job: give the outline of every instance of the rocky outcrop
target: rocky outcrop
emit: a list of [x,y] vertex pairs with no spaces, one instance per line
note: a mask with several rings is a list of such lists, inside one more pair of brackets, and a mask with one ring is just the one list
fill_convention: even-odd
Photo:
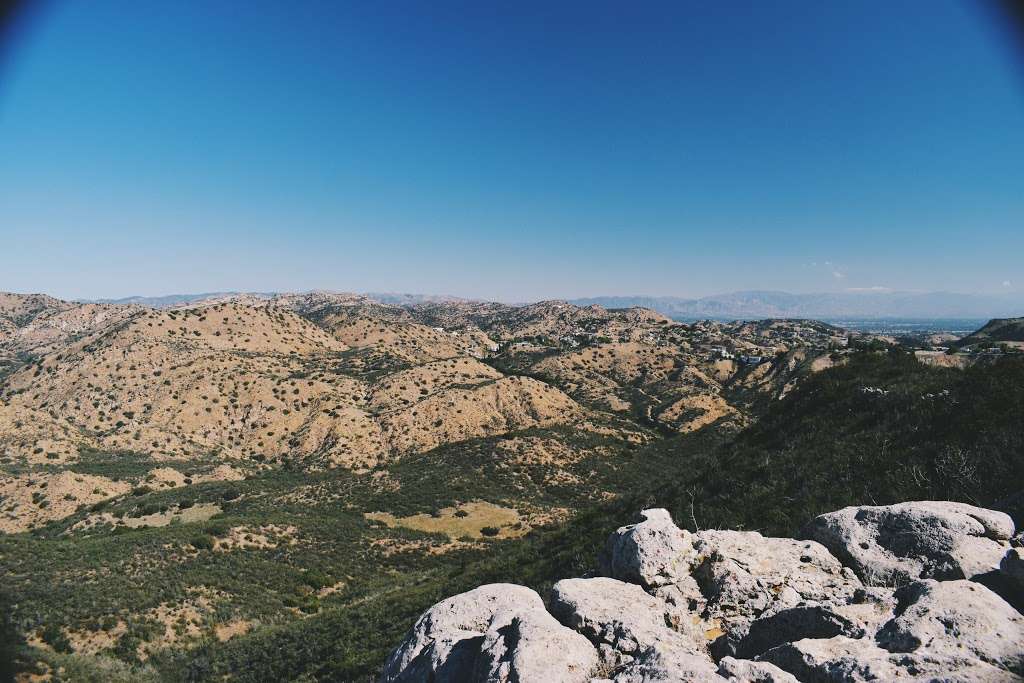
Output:
[[[766,538],[756,532],[704,531],[696,534],[695,548],[697,555],[690,574],[699,592],[688,601],[700,616],[708,633],[723,632],[711,645],[713,654],[718,657],[739,654],[740,642],[745,643],[744,651],[755,655],[748,633],[755,621],[800,605],[813,605],[824,603],[835,606],[850,604],[862,585],[855,575],[845,568],[820,545],[814,542],[780,538]],[[682,590],[690,586],[690,582],[680,582],[675,585]],[[661,591],[671,602],[671,588]]]
[[1024,617],[997,595],[981,585],[963,580],[944,582],[926,580],[901,588],[896,595],[899,602],[895,617],[879,630],[875,640],[883,647],[893,652],[913,652],[925,649],[940,655],[959,656],[967,655],[1010,670],[1024,671]]
[[1014,529],[1013,520],[1006,514],[959,503],[926,501],[883,506],[850,507],[817,517],[805,529],[805,536],[819,542],[855,572],[867,585],[884,586],[916,579],[932,578],[942,580],[975,578],[998,569]]
[[643,510],[640,521],[612,532],[598,561],[604,576],[561,580],[553,586],[547,607],[533,590],[511,585],[488,585],[439,603],[423,614],[388,660],[382,681],[580,681],[625,683],[723,681],[759,683],[890,681],[1024,681],[1024,615],[988,586],[994,576],[1005,586],[1021,580],[1020,549],[1010,547],[1015,526],[1005,514],[961,504],[925,501],[881,507],[853,507],[820,516],[807,527],[805,540],[764,537],[756,532],[706,531],[691,533],[677,528],[666,510]]
[[586,638],[562,625],[546,611],[540,610],[519,611],[507,609],[495,614],[490,623],[474,665],[472,680],[499,683],[516,683],[520,681],[543,680],[555,683],[572,683],[576,681],[587,681],[590,673],[598,663],[596,651]]
[[686,613],[647,593],[639,586],[604,577],[584,579],[565,579],[555,584],[551,592],[550,609],[560,622],[584,635],[597,646],[603,660],[615,664],[630,663],[636,655],[657,645],[696,652],[700,651],[703,639],[695,636],[685,621]]
[[728,656],[720,659],[718,674],[730,681],[749,683],[797,683],[797,679],[791,674],[768,662],[744,660],[737,660]]
[[775,664],[805,683],[858,683],[862,681],[880,681],[924,683],[1019,683],[1022,679],[1014,673],[968,657],[951,657],[925,652],[909,654],[894,654],[880,647],[869,639],[852,639],[842,635],[827,639],[804,639],[773,648],[760,658]]
[[839,635],[857,638],[863,637],[867,633],[861,625],[842,614],[842,610],[835,606],[818,604],[809,604],[779,610],[761,617],[754,621],[737,646],[737,654],[746,657],[753,657],[779,645],[805,638],[824,639]]
[[585,637],[561,625],[546,611],[539,595],[528,588],[510,584],[491,584],[444,600],[421,615],[400,646],[393,651],[385,665],[381,681],[429,681],[459,683],[465,681],[493,682],[541,680],[563,683],[585,682],[598,662],[596,650]]
[[615,578],[640,584],[647,589],[677,582],[687,575],[693,546],[690,534],[674,524],[667,510],[661,509],[650,509],[640,512],[641,521],[632,525],[621,527],[609,536],[604,552],[598,559],[604,574]]
[[1024,593],[1024,552],[1019,548],[1014,548],[1007,551],[1000,563],[1000,568],[1002,575],[1006,577],[1007,582],[1019,593]]

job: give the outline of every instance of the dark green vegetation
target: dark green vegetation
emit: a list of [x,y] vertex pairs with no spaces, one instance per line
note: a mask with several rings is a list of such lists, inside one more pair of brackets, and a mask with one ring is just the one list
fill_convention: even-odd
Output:
[[0,591],[0,683],[6,683],[13,680],[16,673],[16,659],[20,650],[24,645],[23,639],[15,626],[11,617],[10,595]]
[[792,535],[815,514],[855,504],[884,504],[913,499],[949,499],[1005,510],[1024,522],[1018,494],[1024,489],[1024,359],[1008,357],[991,364],[978,364],[964,371],[920,365],[910,354],[895,352],[886,354],[865,353],[853,357],[850,363],[810,377],[788,397],[772,405],[760,421],[717,449],[697,454],[689,462],[690,469],[662,500],[682,523],[689,522],[691,497],[694,515],[701,526],[755,529],[771,535]]
[[178,468],[188,474],[206,472],[214,467],[210,463],[166,459],[158,461],[149,455],[127,451],[121,452],[106,452],[89,449],[84,449],[80,452],[78,460],[69,465],[46,464],[26,465],[15,462],[6,462],[3,469],[5,473],[14,474],[45,472],[57,472],[68,470],[81,474],[96,475],[118,480],[130,480],[144,477],[155,467],[171,467]]
[[1024,318],[1007,318],[1005,319],[994,319],[978,330],[960,341],[958,345],[965,346],[975,344],[990,344],[1000,342],[1024,342]]
[[[491,581],[512,581],[546,592],[555,579],[593,571],[595,554],[607,533],[645,506],[667,506],[680,526],[747,528],[774,535],[794,533],[815,514],[849,505],[919,499],[953,499],[1006,510],[1023,522],[1018,495],[1024,481],[1024,358],[1010,357],[962,371],[924,366],[902,352],[861,352],[841,366],[809,377],[783,400],[771,403],[757,423],[736,435],[710,428],[633,447],[611,438],[562,430],[535,430],[515,435],[568,443],[580,456],[566,470],[576,476],[559,479],[553,464],[511,464],[499,454],[502,438],[478,439],[405,458],[380,473],[265,471],[240,482],[210,482],[179,490],[151,491],[113,501],[105,511],[130,516],[148,509],[175,509],[216,502],[223,511],[211,520],[145,529],[66,533],[88,510],[29,534],[0,537],[0,570],[6,578],[14,624],[19,632],[34,632],[55,622],[75,630],[103,629],[126,622],[102,659],[67,654],[61,631],[42,633],[53,642],[43,658],[75,680],[213,680],[229,674],[241,680],[365,680],[371,678],[388,652],[421,611],[441,598]],[[363,510],[383,510],[403,517],[472,499],[515,507],[567,507],[581,511],[564,524],[536,529],[525,538],[454,544],[438,534],[384,527],[361,516]],[[218,623],[241,619],[260,623],[253,631],[223,643],[208,635],[192,648],[159,650],[143,664],[135,661],[136,648],[158,632],[148,610],[196,598],[196,589],[208,591]],[[213,549],[234,527],[293,527],[295,543],[228,553]],[[93,453],[81,467],[114,476],[115,462]],[[595,491],[616,492],[611,502],[600,502]]]

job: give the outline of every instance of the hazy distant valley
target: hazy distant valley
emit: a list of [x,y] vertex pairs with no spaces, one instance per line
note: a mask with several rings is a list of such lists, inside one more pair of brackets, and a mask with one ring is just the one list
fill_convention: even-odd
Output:
[[[594,305],[615,309],[636,307],[647,308],[677,320],[749,320],[773,318],[809,318],[825,320],[889,321],[893,320],[914,321],[919,324],[986,320],[990,318],[1018,315],[1024,306],[1024,298],[1013,292],[997,294],[965,294],[949,292],[904,292],[879,290],[795,294],[781,291],[741,291],[695,298],[663,296],[601,296],[571,299],[566,302],[583,307]],[[93,300],[89,303],[137,304],[159,308],[243,295],[270,299],[275,293],[218,292],[212,293]],[[384,304],[413,305],[427,303],[470,303],[467,299],[452,296],[391,293],[366,293],[368,299]]]

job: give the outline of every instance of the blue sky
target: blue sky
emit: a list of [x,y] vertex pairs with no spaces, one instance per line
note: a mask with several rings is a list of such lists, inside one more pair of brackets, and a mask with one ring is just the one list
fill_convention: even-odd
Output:
[[430,292],[513,301],[606,294],[698,295],[752,288],[802,292],[870,288],[999,292],[1024,288],[1024,70],[994,16],[977,12],[981,2],[504,3],[195,2],[52,0],[21,25],[0,69],[0,289],[86,298],[222,290],[334,290]]

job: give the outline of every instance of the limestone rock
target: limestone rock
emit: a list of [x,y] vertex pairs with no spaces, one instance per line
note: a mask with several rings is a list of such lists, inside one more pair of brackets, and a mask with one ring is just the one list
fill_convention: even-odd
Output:
[[545,609],[538,593],[524,587],[510,584],[489,584],[449,598],[436,604],[419,617],[403,641],[391,654],[385,664],[381,681],[421,681],[452,682],[468,680],[493,617],[499,611],[511,609],[520,613]]
[[731,683],[798,683],[797,679],[791,674],[768,662],[745,660],[738,660],[731,657],[725,657],[719,661],[719,674]]
[[1000,570],[1018,591],[1024,591],[1024,552],[1019,548],[1011,548],[1006,553],[1000,563]]
[[852,639],[842,635],[827,639],[805,639],[779,646],[763,654],[759,659],[770,662],[790,673],[803,683],[858,683],[865,681],[951,683],[1019,683],[1020,678],[1012,673],[973,658],[938,655],[926,652],[907,654],[891,653],[867,639]]
[[961,503],[928,501],[918,501],[885,506],[868,506],[850,507],[816,517],[805,529],[804,535],[819,542],[850,567],[869,585],[892,585],[922,578],[933,578],[945,580],[975,577],[997,570],[1014,530],[1013,522],[1006,514]]
[[615,683],[649,683],[670,681],[674,683],[703,683],[707,681],[721,681],[717,667],[707,655],[695,653],[672,643],[660,641],[639,651],[632,662],[617,670],[613,678]]
[[519,611],[506,609],[495,614],[486,632],[474,669],[472,680],[482,683],[586,683],[598,663],[597,652],[591,643],[583,636],[563,626],[547,612],[542,610]]
[[927,580],[908,585],[896,593],[901,606],[897,615],[878,632],[877,642],[891,652],[913,652],[923,649],[932,653],[957,657],[970,656],[1004,668],[1020,672],[1024,670],[1024,617],[996,594],[980,584],[964,580],[941,582]]
[[635,660],[616,671],[612,680],[616,683],[653,683],[657,682],[688,683],[797,683],[797,678],[770,663],[735,659],[728,657],[721,660],[717,666],[706,656],[679,649],[665,643],[658,643],[639,653]]
[[647,593],[637,585],[603,577],[584,579],[565,579],[555,584],[551,596],[551,610],[561,623],[583,634],[598,646],[604,660],[617,664],[627,662],[642,651],[661,641],[679,649],[696,652],[701,647],[692,636],[673,629],[686,627],[684,616],[675,612],[669,605]]
[[600,560],[603,574],[620,580],[639,584],[649,589],[676,582],[689,573],[689,562],[694,553],[690,534],[676,527],[666,509],[646,509],[640,513],[641,522],[622,527],[610,535]]
[[665,510],[645,510],[641,522],[618,529],[607,542],[602,562],[606,572],[629,581],[608,577],[564,579],[553,586],[549,613],[533,590],[506,584],[485,586],[441,602],[423,614],[386,664],[382,681],[497,683],[599,683],[698,682],[769,683],[870,681],[1024,683],[1024,616],[1001,596],[1004,588],[1022,580],[1022,550],[1008,542],[1015,529],[1006,515],[961,504],[923,502],[881,507],[848,508],[816,518],[808,533],[827,542],[764,537],[755,532],[705,531],[689,534],[676,528]]
[[779,538],[767,538],[756,532],[718,531],[703,531],[695,534],[697,555],[692,575],[704,600],[701,612],[708,634],[721,633],[712,646],[712,653],[717,657],[736,655],[738,644],[745,638],[750,623],[763,613],[793,607],[806,602],[822,602],[847,603],[861,586],[857,577],[847,570],[817,542]]
[[737,656],[748,658],[758,655],[778,645],[806,638],[824,639],[839,635],[855,638],[865,637],[864,629],[832,607],[825,605],[816,604],[786,608],[758,618],[751,624],[749,631],[739,644],[737,650]]
[[720,611],[732,611],[752,618],[774,604],[794,605],[803,600],[823,601],[830,600],[846,601],[861,585],[860,581],[843,567],[823,546],[813,541],[802,541],[785,538],[767,538],[756,532],[720,531],[706,531],[696,534],[698,540],[695,546],[699,559],[693,574],[709,604]]

